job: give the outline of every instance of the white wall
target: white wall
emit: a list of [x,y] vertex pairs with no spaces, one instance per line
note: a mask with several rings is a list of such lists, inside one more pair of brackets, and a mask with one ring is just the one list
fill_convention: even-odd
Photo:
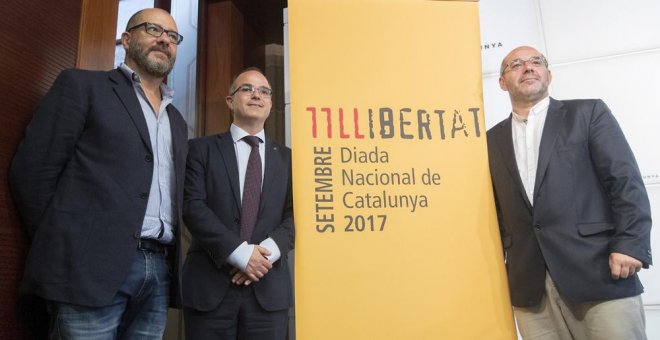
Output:
[[[500,61],[510,50],[520,45],[529,45],[535,47],[547,56],[553,74],[550,95],[558,99],[587,98],[602,98],[612,110],[620,124],[637,158],[651,201],[654,221],[660,220],[660,157],[657,152],[660,143],[660,85],[660,0],[638,0],[633,2],[621,0],[480,0],[484,102],[487,128],[507,117],[510,111],[508,95],[499,89],[498,81]],[[650,270],[643,270],[640,275],[646,290],[643,296],[647,321],[647,332],[649,339],[660,339],[660,272],[652,266]],[[660,230],[652,230],[652,249],[660,248]]]
[[197,116],[196,107],[196,84],[198,17],[198,5],[199,1],[173,0],[171,3],[171,13],[176,22],[179,33],[183,35],[184,39],[177,49],[177,59],[174,67],[168,78],[168,83],[175,91],[173,103],[179,110],[182,114],[188,125],[188,133],[189,137],[194,137]]

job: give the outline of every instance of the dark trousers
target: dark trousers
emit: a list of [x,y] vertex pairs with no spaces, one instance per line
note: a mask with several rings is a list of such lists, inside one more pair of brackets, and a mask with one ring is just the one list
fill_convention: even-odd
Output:
[[287,336],[288,324],[288,309],[276,311],[267,311],[263,309],[257,300],[252,285],[248,286],[232,285],[217,308],[213,310],[203,312],[188,308],[184,308],[184,317],[186,338],[198,340],[213,339],[232,340],[236,339],[245,340],[285,340]]

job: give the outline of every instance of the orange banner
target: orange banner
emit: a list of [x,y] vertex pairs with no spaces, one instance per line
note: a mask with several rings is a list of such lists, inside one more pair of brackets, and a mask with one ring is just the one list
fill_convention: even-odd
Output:
[[516,339],[489,175],[482,98],[478,3],[461,1],[289,0],[288,18],[293,164],[296,235],[295,281],[297,339]]

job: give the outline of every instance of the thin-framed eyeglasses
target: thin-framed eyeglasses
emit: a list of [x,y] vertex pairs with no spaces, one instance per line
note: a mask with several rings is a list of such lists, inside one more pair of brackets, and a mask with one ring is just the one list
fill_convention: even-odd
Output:
[[533,67],[541,67],[543,66],[547,68],[548,64],[546,59],[542,56],[535,56],[528,59],[522,59],[518,58],[513,60],[507,64],[505,66],[502,70],[501,74],[503,74],[509,69],[514,71],[518,71],[523,67],[525,63],[529,62]]
[[160,37],[165,32],[171,43],[178,45],[183,41],[183,36],[177,32],[165,29],[161,26],[157,24],[146,22],[144,22],[127,29],[127,31],[130,31],[140,27],[144,26],[146,33],[155,37]]
[[258,87],[251,84],[244,84],[236,88],[232,93],[231,91],[230,97],[237,93],[244,95],[248,95],[252,96],[256,92],[261,96],[269,99],[272,95],[272,89],[264,86]]

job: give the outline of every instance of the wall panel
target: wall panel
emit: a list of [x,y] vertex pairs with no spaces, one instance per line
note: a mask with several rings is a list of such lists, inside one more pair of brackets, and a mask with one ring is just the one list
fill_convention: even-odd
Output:
[[[112,14],[112,7],[117,5],[117,0],[94,0],[75,0],[44,1],[34,0],[5,0],[0,8],[0,26],[2,57],[0,61],[0,92],[3,97],[0,113],[0,125],[2,129],[0,136],[0,222],[0,302],[0,339],[44,339],[47,327],[44,306],[41,301],[18,296],[18,288],[22,275],[29,242],[22,228],[9,192],[7,173],[13,154],[40,99],[47,91],[61,70],[78,66],[97,69],[111,67],[114,50],[114,26],[116,22],[116,13]],[[100,46],[106,43],[104,31],[111,32],[107,48]],[[83,11],[83,2],[90,4]]]
[[82,0],[82,8],[78,51],[76,63],[76,68],[95,70],[107,70],[113,68],[118,9],[119,2],[115,0]]
[[[4,37],[0,41],[0,47],[3,52],[0,61],[0,92],[3,97],[0,115],[0,125],[3,131],[0,135],[0,222],[0,297],[0,339],[40,338],[45,330],[43,306],[33,301],[19,301],[18,286],[22,275],[28,244],[27,238],[22,229],[10,195],[7,180],[7,171],[17,145],[24,134],[24,130],[39,99],[45,93],[61,69],[75,67],[81,9],[81,0],[42,1],[32,0],[8,0],[0,8],[0,34]],[[21,303],[24,312],[31,317],[27,320],[21,317]]]
[[632,2],[624,0],[539,0],[542,24],[549,55],[553,63],[560,63],[577,60],[624,54],[636,51],[660,48],[660,19],[660,2],[656,0],[639,0]]

